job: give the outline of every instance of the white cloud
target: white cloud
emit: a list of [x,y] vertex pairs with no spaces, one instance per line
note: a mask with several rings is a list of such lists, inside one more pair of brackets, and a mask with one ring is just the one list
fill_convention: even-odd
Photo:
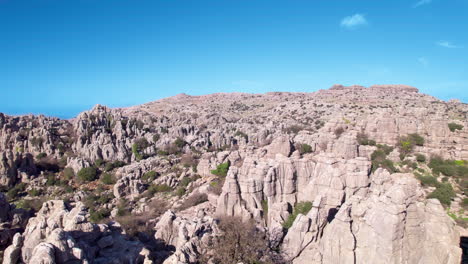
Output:
[[415,8],[419,7],[423,5],[429,4],[433,1],[431,0],[421,0],[417,2],[413,5],[413,8]]
[[349,29],[353,29],[358,27],[361,26],[369,24],[363,14],[355,14],[351,16],[348,16],[342,19],[340,25],[345,28]]
[[429,66],[429,62],[427,58],[423,57],[419,57],[421,58],[418,58],[418,62],[425,67],[428,67]]
[[457,46],[452,43],[448,41],[442,41],[444,40],[436,42],[436,45],[446,48],[451,48],[451,49],[455,48],[459,48],[459,46]]

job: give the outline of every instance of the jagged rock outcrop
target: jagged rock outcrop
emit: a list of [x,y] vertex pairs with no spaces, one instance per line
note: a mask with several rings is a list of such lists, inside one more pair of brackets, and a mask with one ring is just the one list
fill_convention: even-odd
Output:
[[214,233],[217,232],[217,228],[215,220],[211,217],[204,215],[204,212],[200,211],[198,212],[196,217],[189,219],[178,216],[177,217],[173,211],[167,211],[161,218],[155,228],[156,229],[155,238],[164,242],[166,245],[173,246],[175,250],[164,262],[164,264],[194,263],[202,255],[209,249],[209,242]]
[[[21,260],[25,263],[68,263],[72,262],[89,263],[129,263],[142,262],[147,256],[139,255],[143,248],[142,243],[129,241],[124,238],[118,226],[99,224],[95,224],[88,222],[86,217],[87,212],[82,203],[78,203],[73,209],[68,210],[63,201],[52,200],[45,203],[36,217],[30,219],[25,231],[22,235],[24,241],[21,250]],[[112,236],[112,243],[105,243],[109,236]],[[10,251],[17,252],[17,246]]]
[[[459,234],[453,221],[448,216],[437,200],[424,201],[424,195],[416,180],[410,174],[391,174],[386,171],[380,169],[371,176],[372,181],[367,193],[357,194],[347,199],[339,209],[333,220],[322,230],[323,236],[309,244],[294,261],[294,263],[413,263],[459,263],[461,258],[461,250],[459,246]],[[317,224],[313,209],[308,215],[309,226],[313,226]],[[293,228],[300,228],[305,221],[300,217],[294,223]],[[302,235],[315,234],[315,230],[311,228]],[[295,252],[299,251],[300,247],[296,247]],[[300,230],[308,230],[304,228]]]

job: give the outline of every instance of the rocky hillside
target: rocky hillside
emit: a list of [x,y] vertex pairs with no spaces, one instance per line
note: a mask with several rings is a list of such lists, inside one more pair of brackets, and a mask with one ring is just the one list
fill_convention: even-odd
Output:
[[446,102],[418,92],[416,88],[403,85],[346,86],[336,85],[329,89],[311,93],[219,94],[200,96],[180,95],[129,108],[113,109],[98,105],[68,121],[41,116],[8,116],[0,113],[0,247],[3,263],[214,263],[458,263],[462,262],[468,215],[465,211],[468,207],[468,105],[455,100]]

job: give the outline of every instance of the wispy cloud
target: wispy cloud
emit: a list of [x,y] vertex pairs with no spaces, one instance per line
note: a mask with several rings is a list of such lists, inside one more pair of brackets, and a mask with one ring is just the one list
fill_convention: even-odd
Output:
[[418,61],[422,66],[427,67],[429,66],[429,60],[425,57],[422,57],[418,58]]
[[448,41],[441,40],[441,41],[436,42],[436,45],[446,48],[450,48],[451,49],[456,48],[460,48],[460,46],[458,46]]
[[343,27],[349,29],[354,29],[360,26],[363,26],[368,24],[368,22],[363,14],[354,14],[354,15],[345,17],[342,19],[340,24],[342,28]]
[[424,5],[429,4],[433,1],[431,0],[421,0],[417,2],[413,5],[413,8],[416,8]]

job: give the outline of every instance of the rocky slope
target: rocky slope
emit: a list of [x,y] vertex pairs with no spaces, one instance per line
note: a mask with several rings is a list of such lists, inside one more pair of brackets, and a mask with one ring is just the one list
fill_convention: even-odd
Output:
[[[336,263],[460,263],[462,256],[461,240],[465,235],[468,182],[468,105],[455,101],[445,102],[419,92],[416,88],[403,85],[346,86],[336,85],[329,89],[312,93],[216,94],[201,96],[179,95],[135,107],[114,109],[99,105],[69,121],[41,116],[7,116],[0,113],[0,185],[4,194],[0,194],[0,244],[4,263]],[[243,237],[256,237],[255,244]]]

